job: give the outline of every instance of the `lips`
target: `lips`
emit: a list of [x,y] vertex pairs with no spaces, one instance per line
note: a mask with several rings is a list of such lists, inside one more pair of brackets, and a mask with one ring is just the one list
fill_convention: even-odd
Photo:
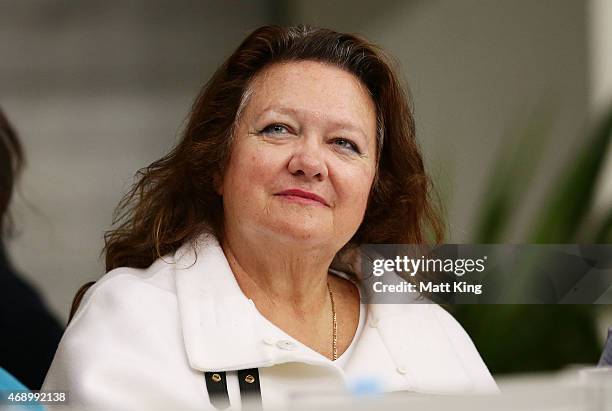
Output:
[[288,189],[275,194],[281,196],[289,196],[307,199],[316,201],[322,204],[322,205],[329,206],[327,202],[320,196],[314,193],[298,189]]

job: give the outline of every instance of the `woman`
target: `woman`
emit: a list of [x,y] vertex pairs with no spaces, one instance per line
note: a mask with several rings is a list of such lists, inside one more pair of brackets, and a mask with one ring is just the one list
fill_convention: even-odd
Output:
[[415,138],[413,119],[399,81],[381,51],[358,37],[322,29],[267,27],[254,30],[213,76],[196,99],[182,139],[172,152],[140,172],[138,182],[119,207],[120,226],[106,235],[106,261],[109,272],[87,292],[62,341],[43,389],[69,390],[73,405],[104,409],[190,409],[239,408],[246,397],[263,408],[286,405],[290,396],[302,392],[319,393],[369,381],[384,390],[438,393],[496,391],[496,386],[466,332],[438,305],[360,305],[357,274],[349,270],[356,246],[363,243],[425,243],[427,229],[440,241],[442,227],[428,199],[429,186]]
[[[57,320],[48,310],[44,301],[33,286],[22,278],[14,267],[6,248],[7,234],[10,234],[9,205],[11,201],[14,186],[25,162],[25,157],[17,134],[0,107],[0,336],[0,374],[5,375],[0,380],[9,381],[8,372],[30,389],[40,389],[64,329]],[[6,385],[0,384],[0,388],[8,389]]]

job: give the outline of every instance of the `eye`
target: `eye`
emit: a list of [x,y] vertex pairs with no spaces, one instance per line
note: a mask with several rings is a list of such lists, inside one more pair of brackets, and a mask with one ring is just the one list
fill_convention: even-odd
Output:
[[282,124],[270,124],[262,129],[259,133],[266,134],[282,134],[289,133],[289,131],[288,127]]
[[361,152],[356,144],[350,140],[345,138],[337,138],[332,141],[333,144],[345,149],[352,151],[358,154],[361,154]]

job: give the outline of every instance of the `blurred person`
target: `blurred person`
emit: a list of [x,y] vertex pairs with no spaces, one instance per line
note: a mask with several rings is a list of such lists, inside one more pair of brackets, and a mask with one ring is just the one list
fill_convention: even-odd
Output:
[[1,108],[0,110],[0,336],[0,366],[6,370],[30,389],[39,389],[49,368],[63,331],[59,322],[48,310],[35,289],[17,274],[10,261],[5,246],[5,238],[10,227],[7,214],[15,182],[24,162],[24,155],[16,133]]
[[62,340],[43,387],[47,390],[69,390],[72,406],[93,409],[191,409],[240,408],[244,400],[257,407],[286,406],[291,394],[339,389],[365,379],[383,391],[410,391],[424,393],[495,392],[498,388],[469,337],[453,317],[436,304],[360,304],[359,273],[350,270],[355,248],[364,243],[426,243],[428,229],[434,242],[442,241],[442,224],[430,196],[431,187],[415,137],[414,119],[398,77],[382,51],[357,36],[317,28],[265,26],[252,32],[198,93],[180,143],[171,152],[139,172],[137,182],[117,208],[118,226],[106,234],[106,274],[85,292]]

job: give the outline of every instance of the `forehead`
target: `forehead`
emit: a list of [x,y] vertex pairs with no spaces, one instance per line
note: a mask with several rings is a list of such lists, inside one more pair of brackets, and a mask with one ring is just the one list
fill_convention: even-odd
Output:
[[342,69],[328,64],[311,61],[299,61],[274,64],[260,72],[251,83],[249,100],[246,111],[256,115],[258,111],[262,111],[274,107],[284,107],[292,111],[339,123],[348,122],[361,128],[368,134],[376,132],[376,120],[375,107],[367,89],[356,76]]

